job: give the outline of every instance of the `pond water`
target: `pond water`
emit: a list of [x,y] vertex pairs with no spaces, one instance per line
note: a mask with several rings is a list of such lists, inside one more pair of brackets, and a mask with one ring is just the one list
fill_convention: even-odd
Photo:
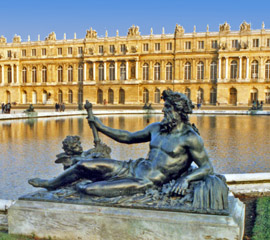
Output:
[[[54,163],[56,154],[63,152],[62,147],[62,141],[68,135],[80,135],[84,151],[93,147],[93,141],[92,132],[88,125],[87,120],[82,116],[72,117],[20,120],[6,121],[0,122],[0,147],[1,151],[0,158],[0,199],[15,199],[24,194],[37,190],[28,184],[27,180],[34,177],[49,178],[56,176],[62,171],[62,165]],[[204,141],[207,150],[216,172],[221,173],[245,173],[270,172],[270,144],[269,140],[270,124],[270,116],[229,116],[191,115],[190,121],[196,124]],[[134,131],[144,128],[148,122],[162,121],[162,115],[154,115],[149,118],[142,115],[117,115],[113,116],[99,116],[105,125],[116,128]],[[117,143],[100,133],[101,140],[111,147],[112,151],[112,158],[123,160],[134,159],[146,156],[149,148],[148,143],[128,145]]]

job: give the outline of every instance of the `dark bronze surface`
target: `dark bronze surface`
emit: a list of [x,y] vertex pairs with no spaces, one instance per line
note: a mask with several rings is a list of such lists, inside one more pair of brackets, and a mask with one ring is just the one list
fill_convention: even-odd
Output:
[[[205,149],[197,128],[189,122],[188,114],[192,113],[193,106],[190,100],[183,94],[167,90],[162,95],[164,101],[164,119],[160,122],[152,123],[142,130],[135,132],[130,132],[105,126],[101,121],[92,114],[92,106],[87,100],[85,107],[88,113],[88,122],[93,131],[95,147],[83,153],[79,140],[71,137],[63,142],[65,153],[58,155],[56,162],[64,164],[65,171],[57,177],[49,180],[35,178],[28,181],[35,187],[46,188],[50,194],[41,195],[47,200],[59,199],[59,192],[66,200],[69,191],[76,195],[90,196],[98,203],[106,202],[116,205],[115,198],[124,203],[126,198],[132,199],[132,205],[148,206],[152,204],[159,205],[165,205],[170,208],[177,205],[179,209],[191,212],[211,212],[222,213],[228,209],[228,190],[224,177],[213,173],[213,168]],[[118,161],[106,156],[109,151],[106,145],[100,142],[98,131],[121,143],[130,144],[146,142],[150,142],[148,157],[125,161]],[[192,168],[191,163],[196,163],[197,168]],[[29,195],[30,200],[36,195]]]

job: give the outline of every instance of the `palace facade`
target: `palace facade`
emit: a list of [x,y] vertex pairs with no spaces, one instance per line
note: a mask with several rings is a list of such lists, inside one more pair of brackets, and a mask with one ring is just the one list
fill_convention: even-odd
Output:
[[231,31],[229,23],[225,23],[219,26],[219,32],[209,32],[208,25],[206,32],[197,33],[195,28],[193,33],[185,33],[184,27],[176,25],[174,34],[165,34],[164,28],[161,35],[153,34],[152,28],[150,35],[142,36],[137,26],[132,26],[128,31],[127,36],[119,36],[118,30],[115,37],[108,37],[107,31],[104,37],[98,37],[96,31],[91,28],[87,32],[84,39],[67,39],[57,40],[54,32],[43,40],[22,42],[20,36],[15,35],[11,44],[7,42],[3,35],[0,39],[0,90],[1,102],[8,102],[20,104],[52,104],[63,102],[68,105],[82,103],[87,99],[91,102],[99,104],[140,104],[147,103],[158,104],[163,90],[167,88],[185,93],[194,103],[230,105],[247,105],[257,100],[262,101],[266,104],[270,104],[270,30],[266,30],[263,23],[260,30],[251,30],[251,26],[244,21],[240,26],[239,31]]

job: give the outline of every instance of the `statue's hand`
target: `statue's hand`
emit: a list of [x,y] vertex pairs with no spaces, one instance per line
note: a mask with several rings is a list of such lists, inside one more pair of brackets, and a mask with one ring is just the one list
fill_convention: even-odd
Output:
[[182,178],[175,182],[176,183],[172,186],[171,191],[171,193],[175,193],[177,195],[185,195],[189,185],[189,181],[185,178]]

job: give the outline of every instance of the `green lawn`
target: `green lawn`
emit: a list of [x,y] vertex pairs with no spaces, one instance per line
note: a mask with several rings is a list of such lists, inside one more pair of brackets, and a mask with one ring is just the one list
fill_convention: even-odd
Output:
[[253,235],[252,240],[269,240],[270,238],[270,197],[265,197],[261,198],[258,198],[256,208],[256,214],[257,214],[254,227],[253,230]]

